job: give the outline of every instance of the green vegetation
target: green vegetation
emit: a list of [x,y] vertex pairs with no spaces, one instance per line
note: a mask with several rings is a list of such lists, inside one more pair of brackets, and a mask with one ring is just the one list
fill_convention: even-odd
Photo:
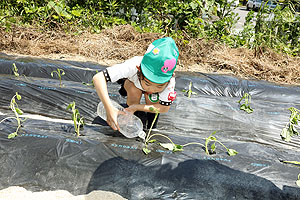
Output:
[[[153,126],[157,118],[159,112],[152,107],[150,109],[151,111],[155,111],[156,114],[154,119],[148,132],[146,138],[144,142],[145,147],[143,148],[143,152],[146,154],[148,154],[152,151],[148,148],[148,144],[156,142],[156,140],[155,139],[149,140],[155,136],[159,136],[167,139],[171,142],[169,143],[159,143],[160,146],[174,152],[181,151],[185,150],[182,148],[189,145],[199,145],[205,148],[205,151],[207,155],[209,155],[215,153],[216,145],[216,143],[218,143],[224,147],[226,149],[229,156],[233,156],[239,153],[236,150],[232,149],[228,149],[224,144],[219,141],[213,136],[216,132],[215,130],[209,137],[205,138],[205,145],[202,144],[197,142],[191,142],[186,144],[180,145],[174,143],[168,136],[161,134],[158,133],[150,135]],[[212,140],[213,142],[213,143],[209,149],[208,145]]]
[[232,47],[246,47],[255,49],[255,55],[260,56],[267,47],[282,52],[297,56],[300,56],[300,39],[299,22],[300,17],[295,8],[299,6],[299,1],[285,1],[274,9],[269,9],[265,6],[261,9],[255,15],[253,11],[248,13],[243,31],[234,34],[234,27],[237,22],[238,18],[237,14],[233,12],[234,8],[227,0],[217,0],[213,1],[205,0],[201,1],[189,0],[182,1],[172,0],[139,0],[135,1],[129,0],[120,1],[116,0],[106,1],[91,0],[83,1],[76,0],[72,1],[64,0],[51,1],[23,0],[2,0],[0,3],[0,28],[10,31],[12,27],[25,26],[32,26],[41,31],[52,30],[63,30],[68,33],[73,34],[79,34],[86,31],[93,33],[98,33],[103,29],[122,24],[131,24],[138,30],[142,32],[155,32],[170,36],[180,41],[184,44],[188,43],[192,38],[203,38],[230,45]]
[[2,120],[0,122],[1,123],[6,120],[9,119],[15,119],[17,122],[17,127],[16,131],[8,135],[9,140],[11,138],[12,138],[16,137],[18,134],[18,132],[22,125],[21,123],[25,121],[27,119],[21,120],[20,115],[24,114],[22,113],[24,112],[20,109],[19,108],[15,98],[17,98],[17,100],[21,100],[21,95],[19,95],[16,91],[16,93],[12,98],[10,104],[10,109],[12,110],[15,115],[15,117],[9,117],[5,118]]
[[289,142],[290,141],[292,136],[299,135],[299,133],[296,129],[296,125],[298,125],[298,121],[300,120],[300,111],[297,109],[293,107],[290,107],[289,110],[291,111],[291,115],[290,116],[289,121],[283,129],[281,133],[281,136],[282,140]]
[[183,89],[182,91],[186,93],[189,99],[190,97],[191,99],[191,96],[192,94],[197,95],[197,93],[192,91],[191,87],[192,89],[192,82],[190,82],[189,85],[188,90]]
[[63,69],[61,69],[57,68],[57,71],[53,71],[51,72],[51,76],[54,77],[54,73],[56,73],[59,79],[60,83],[60,85],[58,86],[62,87],[62,79],[61,79],[64,74],[65,76],[65,73]]
[[74,123],[74,126],[77,137],[81,136],[80,135],[80,127],[81,129],[84,125],[85,124],[84,119],[83,117],[80,117],[80,113],[79,112],[77,108],[76,110],[76,106],[74,101],[68,105],[67,110],[71,109],[72,113],[72,119]]
[[243,110],[249,114],[253,112],[253,110],[250,106],[251,99],[251,95],[247,93],[244,93],[243,97],[238,101],[239,105],[243,99],[244,100],[244,104],[241,104],[240,106],[240,110]]

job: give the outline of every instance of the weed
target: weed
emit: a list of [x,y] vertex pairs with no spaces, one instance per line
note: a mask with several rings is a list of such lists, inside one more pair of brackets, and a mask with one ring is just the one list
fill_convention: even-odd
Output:
[[2,120],[0,122],[1,123],[6,120],[9,119],[15,119],[17,122],[17,127],[16,131],[8,135],[9,140],[11,138],[12,138],[16,137],[18,134],[18,132],[22,125],[22,121],[23,122],[27,119],[21,120],[19,115],[22,115],[23,113],[24,112],[20,109],[19,108],[15,98],[17,98],[17,100],[21,100],[21,95],[19,95],[16,91],[16,93],[12,98],[10,103],[10,107],[13,112],[14,112],[15,116],[16,117],[9,117],[5,118]]
[[253,112],[253,110],[250,106],[251,99],[251,95],[247,93],[244,93],[243,97],[238,101],[239,105],[244,98],[245,103],[240,105],[240,110],[243,110],[249,114]]
[[291,111],[291,115],[290,116],[289,121],[283,129],[281,133],[281,136],[282,140],[289,142],[290,141],[292,136],[297,135],[299,135],[299,132],[297,131],[295,126],[298,125],[298,121],[300,120],[300,111],[297,109],[293,107],[290,107],[289,110]]
[[51,72],[51,76],[54,77],[54,73],[56,73],[59,79],[60,83],[60,87],[62,87],[62,79],[61,79],[64,74],[65,76],[65,73],[63,69],[61,69],[57,68],[57,71],[53,71]]
[[82,117],[80,117],[80,113],[79,112],[77,108],[76,110],[76,106],[74,101],[68,105],[67,110],[71,109],[72,113],[72,119],[74,123],[75,133],[76,131],[77,137],[80,136],[80,128],[84,126],[85,122],[84,123],[84,118]]

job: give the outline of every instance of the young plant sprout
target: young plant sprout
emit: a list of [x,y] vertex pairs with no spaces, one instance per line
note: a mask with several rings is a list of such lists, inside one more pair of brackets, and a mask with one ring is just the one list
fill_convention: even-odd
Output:
[[9,140],[11,138],[12,138],[16,137],[18,134],[18,132],[22,125],[21,122],[23,122],[27,119],[21,120],[19,115],[22,115],[23,113],[21,109],[19,109],[18,105],[15,98],[17,98],[17,100],[21,100],[21,95],[19,95],[16,91],[16,93],[12,98],[10,103],[10,107],[13,112],[14,112],[15,116],[16,117],[8,117],[3,119],[0,123],[1,123],[6,120],[9,119],[15,119],[17,122],[17,127],[16,131],[8,135]]
[[91,83],[88,83],[82,82],[83,85],[95,87],[94,86],[93,80]]
[[16,63],[13,63],[13,66],[12,70],[13,68],[13,72],[15,76],[15,77],[19,77],[18,69],[15,64]]
[[80,113],[79,112],[77,108],[76,110],[75,103],[74,101],[68,105],[67,110],[71,109],[72,113],[72,119],[74,123],[75,133],[76,131],[77,137],[80,136],[80,128],[84,126],[85,122],[84,123],[84,118],[82,117],[80,117]]
[[[17,68],[15,63],[13,63],[13,65],[12,69],[15,77],[19,78],[20,76],[20,74],[18,72],[18,68]],[[21,75],[24,76],[26,80],[28,80],[26,76],[23,74]]]
[[281,136],[282,140],[289,142],[290,141],[292,136],[299,135],[299,132],[297,131],[295,126],[298,125],[298,121],[300,120],[300,111],[297,109],[293,107],[290,107],[289,110],[291,111],[291,115],[290,116],[289,121],[283,129],[281,133]]
[[183,147],[194,144],[199,145],[205,148],[206,153],[207,155],[211,154],[209,152],[208,145],[210,141],[214,141],[214,142],[211,146],[212,153],[213,152],[215,152],[215,147],[216,149],[215,143],[217,142],[223,146],[226,149],[229,156],[233,156],[237,154],[238,153],[236,150],[232,149],[228,149],[224,144],[219,141],[213,136],[216,132],[216,131],[212,133],[209,137],[204,140],[206,140],[205,145],[202,144],[197,142],[193,142],[182,145],[175,144],[168,136],[161,134],[156,134],[150,135],[152,128],[153,124],[154,124],[156,119],[159,112],[152,107],[150,107],[151,112],[152,111],[155,111],[156,114],[154,119],[149,130],[144,143],[145,145],[144,149],[143,147],[143,152],[146,154],[150,153],[152,151],[148,149],[148,144],[156,142],[156,140],[155,139],[151,140],[150,139],[155,136],[160,136],[165,138],[169,140],[172,143],[159,143],[160,146],[174,152],[181,151],[183,151]]
[[192,89],[192,82],[190,82],[189,85],[188,89],[189,88],[188,90],[183,89],[182,91],[186,93],[187,93],[188,98],[192,98],[191,97],[192,94],[197,95],[197,93],[192,91],[191,87]]
[[57,71],[53,71],[51,72],[51,76],[54,77],[54,73],[56,73],[59,79],[60,83],[60,87],[62,87],[62,79],[61,79],[64,74],[65,76],[65,73],[63,69],[61,69],[57,68]]
[[241,104],[240,109],[241,110],[243,110],[249,114],[253,112],[253,110],[250,106],[251,99],[251,95],[247,93],[244,93],[243,97],[238,101],[239,105],[244,98],[245,103],[243,104]]

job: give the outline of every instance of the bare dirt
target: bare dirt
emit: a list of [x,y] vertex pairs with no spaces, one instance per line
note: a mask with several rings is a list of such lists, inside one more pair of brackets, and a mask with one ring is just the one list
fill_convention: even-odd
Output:
[[[124,25],[104,30],[100,34],[82,33],[77,35],[71,34],[67,34],[62,31],[55,31],[41,32],[40,30],[31,28],[14,28],[10,33],[0,28],[0,52],[12,55],[36,56],[40,58],[45,58],[69,60],[82,61],[90,61],[109,66],[113,64],[119,63],[131,57],[138,55],[143,55],[150,43],[154,40],[164,36],[156,33],[139,33],[131,25]],[[180,53],[177,71],[194,71],[207,73],[230,74],[240,78],[264,80],[281,84],[300,85],[300,57],[293,57],[276,53],[268,49],[258,56],[255,56],[254,50],[243,48],[230,48],[225,45],[217,44],[212,41],[206,41],[203,39],[190,39],[189,43],[185,44],[180,40],[176,40]]]

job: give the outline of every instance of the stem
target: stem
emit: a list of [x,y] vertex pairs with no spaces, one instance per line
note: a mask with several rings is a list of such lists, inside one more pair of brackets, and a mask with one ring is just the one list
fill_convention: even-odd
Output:
[[181,146],[183,147],[194,144],[199,145],[204,147],[206,146],[200,143],[194,142],[189,142],[191,143],[187,143]]
[[158,112],[156,112],[155,117],[148,132],[147,136],[145,140],[145,144],[148,142],[151,137],[150,136],[151,131],[154,124],[157,118],[158,114]]
[[2,119],[0,122],[1,123],[6,120],[9,119],[16,119],[17,121],[17,118],[15,117],[9,117]]
[[154,136],[161,136],[167,138],[175,147],[175,145],[172,140],[168,137],[162,134],[155,134],[151,135],[148,139],[149,141],[151,137],[152,138]]
[[228,151],[228,149],[224,144],[217,140],[216,141],[220,144]]
[[74,123],[75,132],[78,133],[76,120],[78,115],[76,114],[75,113],[73,121]]

